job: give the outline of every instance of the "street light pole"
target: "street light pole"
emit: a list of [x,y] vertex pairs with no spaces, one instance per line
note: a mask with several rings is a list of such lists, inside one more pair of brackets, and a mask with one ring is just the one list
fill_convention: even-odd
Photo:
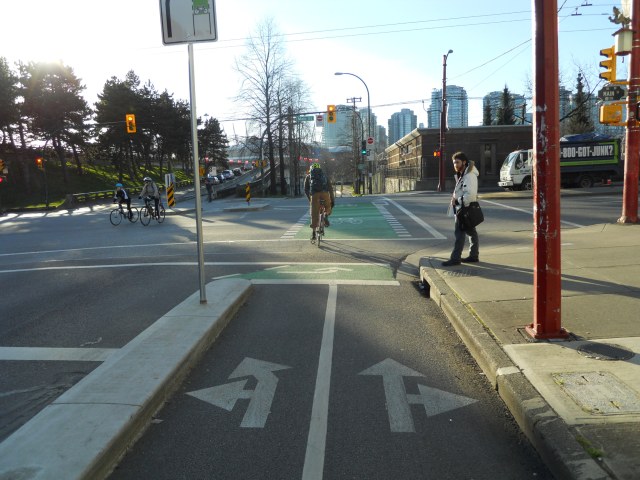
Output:
[[447,106],[446,101],[446,68],[448,55],[454,51],[450,49],[447,54],[443,55],[443,65],[442,98],[441,116],[440,125],[440,137],[439,160],[439,181],[437,189],[438,193],[444,191],[445,187],[444,162],[445,152],[446,119],[447,115],[446,110]]
[[[364,85],[367,92],[367,110],[368,108],[367,115],[368,113],[367,122],[368,126],[367,130],[368,136],[367,138],[371,138],[371,118],[370,95],[368,87],[365,81],[357,75],[352,73],[344,72],[335,72],[335,75],[348,75],[353,76],[360,80]],[[371,178],[369,181],[369,193],[371,193]],[[363,193],[364,191],[364,185],[363,187]]]

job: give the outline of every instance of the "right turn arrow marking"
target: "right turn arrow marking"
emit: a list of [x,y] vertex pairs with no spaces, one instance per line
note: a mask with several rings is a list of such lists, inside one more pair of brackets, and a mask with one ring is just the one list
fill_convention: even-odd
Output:
[[360,375],[367,375],[382,376],[388,411],[391,432],[416,432],[409,404],[423,405],[427,416],[434,416],[444,412],[463,407],[476,402],[474,399],[418,384],[419,394],[406,394],[403,377],[408,376],[422,377],[422,374],[391,359],[387,359],[361,372]]

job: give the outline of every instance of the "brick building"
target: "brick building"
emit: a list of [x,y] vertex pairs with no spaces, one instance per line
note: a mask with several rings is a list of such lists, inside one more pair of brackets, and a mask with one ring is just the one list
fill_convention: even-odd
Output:
[[[446,147],[444,163],[446,184],[446,190],[451,191],[454,183],[451,156],[455,151],[464,151],[470,159],[474,161],[480,173],[479,186],[497,187],[500,168],[505,157],[514,150],[532,148],[533,140],[532,125],[502,125],[498,126],[481,126],[449,129],[446,135]],[[385,150],[386,163],[385,168],[379,170],[379,177],[376,182],[382,192],[391,192],[417,190],[435,190],[438,184],[439,172],[439,160],[433,153],[439,148],[440,138],[439,129],[422,129],[418,128],[403,137]]]

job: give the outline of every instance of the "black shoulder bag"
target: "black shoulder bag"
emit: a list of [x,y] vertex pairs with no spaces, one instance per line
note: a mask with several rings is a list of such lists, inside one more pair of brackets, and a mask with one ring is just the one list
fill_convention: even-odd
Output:
[[461,207],[455,212],[461,229],[464,231],[473,229],[484,221],[484,216],[478,201],[472,202],[467,206],[464,205],[463,197],[460,198]]

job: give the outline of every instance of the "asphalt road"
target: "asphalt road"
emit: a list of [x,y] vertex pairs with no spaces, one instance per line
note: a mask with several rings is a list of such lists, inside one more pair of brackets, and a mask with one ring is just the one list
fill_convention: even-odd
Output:
[[[247,468],[247,479],[261,462],[241,460],[250,451],[262,459],[274,458],[274,468],[298,477],[304,468],[329,286],[300,284],[312,277],[344,281],[336,287],[335,328],[327,420],[325,478],[388,478],[404,470],[404,478],[422,478],[420,472],[435,471],[433,478],[464,478],[489,478],[487,454],[516,468],[507,478],[545,477],[545,470],[475,366],[441,314],[415,287],[414,278],[397,273],[404,257],[422,249],[445,259],[451,247],[452,221],[445,217],[448,195],[430,193],[340,199],[322,249],[309,244],[303,199],[272,199],[268,209],[252,212],[223,211],[236,198],[204,204],[205,278],[209,280],[236,274],[259,282],[252,297],[189,380],[115,474],[119,479],[141,472],[135,456],[170,448],[183,453],[171,456],[179,473],[183,458],[203,458],[201,463],[193,461],[194,479],[211,467],[213,450],[226,458],[221,478],[232,478],[233,468]],[[121,347],[198,288],[193,214],[168,216],[164,224],[112,226],[108,220],[109,206],[78,211],[0,216],[0,278],[2,282],[3,315],[0,320],[0,441],[88,373],[110,352]],[[247,400],[242,398],[230,412],[186,393],[235,382],[230,376],[246,357],[289,367],[275,372],[278,383],[264,428],[240,427]],[[415,432],[393,432],[382,377],[360,373],[388,359],[420,375],[403,377],[407,397],[417,401],[423,387],[474,400],[470,404],[432,416],[424,405],[409,404]],[[482,201],[487,220],[480,229],[481,250],[501,242],[500,231],[531,230],[531,199],[500,196]],[[613,221],[620,215],[621,198],[617,195],[562,198],[562,229]],[[398,279],[400,286],[363,284],[382,280]],[[185,439],[161,445],[164,435]],[[279,285],[273,280],[287,278],[298,285]],[[247,389],[255,387],[255,378],[248,377]],[[466,454],[476,461],[460,462]]]

